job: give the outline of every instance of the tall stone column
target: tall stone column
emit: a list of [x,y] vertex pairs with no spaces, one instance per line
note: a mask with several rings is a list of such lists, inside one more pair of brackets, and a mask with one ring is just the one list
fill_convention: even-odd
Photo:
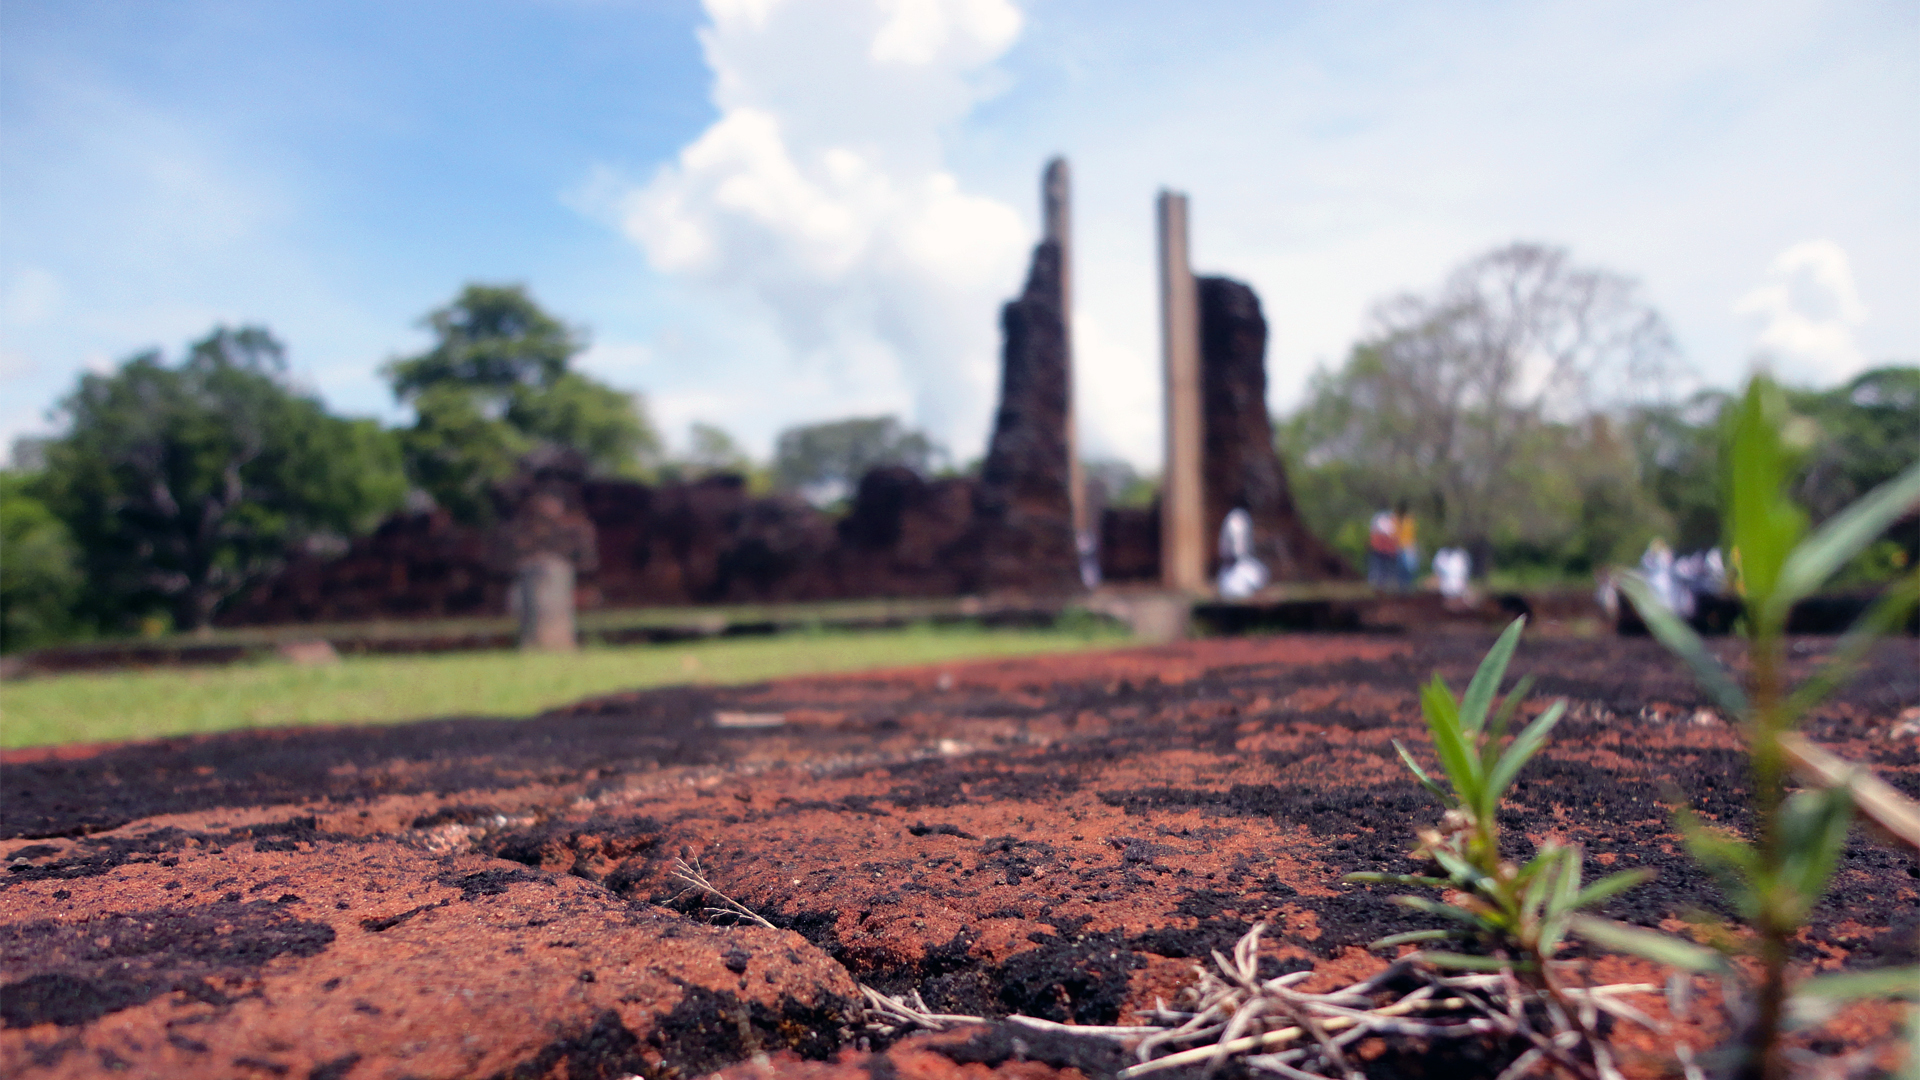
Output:
[[1188,205],[1185,194],[1163,190],[1157,200],[1165,403],[1165,456],[1161,503],[1161,560],[1163,586],[1186,593],[1206,590],[1207,547],[1203,513],[1203,428],[1197,291],[1189,260]]
[[1042,195],[1045,240],[1057,245],[1059,256],[1060,307],[1067,387],[1066,443],[1069,456],[1069,494],[1071,502],[1073,527],[1078,541],[1086,544],[1096,527],[1087,502],[1084,473],[1077,442],[1077,411],[1073,389],[1073,363],[1072,322],[1073,300],[1072,275],[1071,181],[1070,166],[1064,157],[1055,157],[1048,164],[1043,174]]

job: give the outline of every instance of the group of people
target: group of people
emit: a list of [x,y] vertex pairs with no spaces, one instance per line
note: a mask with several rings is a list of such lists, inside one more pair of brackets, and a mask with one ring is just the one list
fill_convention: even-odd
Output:
[[[1394,510],[1383,509],[1372,518],[1369,530],[1368,583],[1377,589],[1409,590],[1419,577],[1421,564],[1416,521],[1404,500]],[[1468,598],[1471,560],[1466,551],[1459,548],[1443,548],[1433,554],[1432,563],[1435,584],[1441,594],[1452,601]]]
[[1373,517],[1369,530],[1368,583],[1378,589],[1410,589],[1418,574],[1420,564],[1416,522],[1406,503],[1402,502],[1396,509],[1383,509]]

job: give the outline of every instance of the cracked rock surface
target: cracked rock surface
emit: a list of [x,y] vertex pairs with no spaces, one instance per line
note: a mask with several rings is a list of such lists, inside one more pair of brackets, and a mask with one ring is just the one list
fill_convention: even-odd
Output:
[[[1439,814],[1394,758],[1395,737],[1430,761],[1415,690],[1436,669],[1460,687],[1492,638],[1449,635],[1254,638],[599,698],[524,721],[450,719],[382,728],[299,729],[6,754],[0,782],[0,1074],[11,1076],[501,1077],[987,1075],[1103,1075],[1118,1066],[1098,1054],[994,1026],[888,1042],[865,1032],[858,985],[921,995],[934,1011],[1122,1024],[1189,983],[1193,965],[1265,921],[1264,969],[1313,971],[1317,989],[1379,970],[1371,939],[1427,924],[1389,901],[1396,889],[1345,884],[1352,870],[1408,870],[1412,830]],[[1512,670],[1538,678],[1528,714],[1567,696],[1571,713],[1501,811],[1517,858],[1545,839],[1582,841],[1594,870],[1652,866],[1658,879],[1612,902],[1611,917],[1672,930],[1689,909],[1725,910],[1719,894],[1678,848],[1664,800],[1677,789],[1709,818],[1742,828],[1745,778],[1739,738],[1650,641],[1540,639],[1524,642]],[[1920,920],[1920,864],[1858,832],[1798,956],[1811,969],[1911,964]],[[1807,730],[1816,741],[1920,796],[1920,744],[1900,719],[1920,702],[1912,641],[1891,642]],[[720,924],[671,872],[680,857],[778,928]],[[1899,1017],[1872,1008],[1850,1011],[1815,1037],[1841,1047],[1885,1041]],[[1417,1048],[1380,1047],[1367,1068],[1377,1076],[1422,1074]],[[1592,958],[1612,982],[1659,978],[1619,958]],[[1808,642],[1795,655],[1807,663],[1831,643]]]

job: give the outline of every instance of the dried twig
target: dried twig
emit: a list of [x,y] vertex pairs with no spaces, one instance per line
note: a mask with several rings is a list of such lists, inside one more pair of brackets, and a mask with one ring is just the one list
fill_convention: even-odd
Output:
[[[1645,983],[1546,991],[1520,982],[1511,971],[1442,977],[1420,968],[1408,957],[1363,983],[1319,995],[1296,989],[1308,972],[1261,981],[1257,974],[1259,938],[1265,926],[1256,926],[1236,945],[1231,958],[1215,953],[1212,967],[1198,969],[1199,982],[1188,994],[1194,1005],[1185,1012],[1162,1004],[1148,1014],[1163,1026],[1135,1046],[1140,1062],[1119,1074],[1129,1079],[1190,1065],[1212,1065],[1235,1055],[1251,1070],[1316,1080],[1355,1075],[1345,1048],[1368,1036],[1409,1036],[1438,1040],[1497,1035],[1521,1040],[1529,1046],[1503,1073],[1505,1080],[1517,1080],[1545,1064],[1595,1080],[1615,1080],[1619,1075],[1610,1054],[1591,1033],[1600,1011],[1653,1027],[1643,1013],[1613,999],[1624,993],[1657,991]],[[1375,1002],[1390,984],[1414,976],[1423,984],[1384,1003]]]
[[683,859],[675,858],[672,876],[691,887],[677,896],[676,900],[690,892],[697,892],[716,900],[719,906],[710,906],[702,909],[702,913],[709,918],[731,916],[738,920],[745,920],[769,929],[777,929],[772,923],[720,891],[708,881],[699,867],[697,859],[691,863]]
[[[1519,1080],[1546,1064],[1592,1080],[1617,1080],[1619,1074],[1606,1047],[1592,1034],[1600,1010],[1657,1031],[1656,1023],[1615,997],[1660,989],[1650,983],[1555,989],[1552,993],[1523,984],[1511,971],[1441,976],[1405,957],[1365,981],[1321,994],[1296,989],[1312,971],[1259,979],[1259,946],[1266,924],[1257,924],[1235,944],[1231,958],[1214,951],[1212,967],[1196,966],[1197,984],[1183,995],[1193,1001],[1190,1009],[1168,1008],[1163,1002],[1145,1014],[1150,1023],[1135,1025],[1072,1025],[1017,1014],[997,1019],[1035,1029],[1132,1044],[1139,1062],[1118,1074],[1124,1080],[1191,1065],[1216,1065],[1234,1056],[1251,1070],[1302,1080],[1358,1080],[1346,1048],[1366,1037],[1395,1036],[1440,1040],[1501,1036],[1520,1040],[1529,1047],[1502,1072],[1499,1080]],[[886,1037],[914,1030],[938,1032],[962,1025],[995,1023],[996,1018],[935,1012],[916,990],[899,997],[859,983],[869,1014],[868,1029]],[[710,884],[697,862],[675,860],[672,876],[715,903],[702,910],[709,918],[728,917],[774,929],[770,922]],[[1421,984],[1382,1003],[1388,987],[1411,977]],[[1543,1017],[1550,1030],[1535,1027]]]

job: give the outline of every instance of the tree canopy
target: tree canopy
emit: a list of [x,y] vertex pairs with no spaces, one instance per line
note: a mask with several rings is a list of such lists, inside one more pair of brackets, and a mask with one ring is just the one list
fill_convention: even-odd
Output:
[[58,640],[74,631],[74,611],[84,586],[78,550],[63,522],[28,489],[32,478],[22,473],[0,472],[0,652],[9,652]]
[[170,607],[176,625],[193,629],[207,625],[221,601],[280,564],[293,548],[318,537],[358,532],[398,506],[406,490],[395,440],[373,421],[331,417],[317,399],[288,384],[284,347],[263,327],[221,328],[192,344],[181,363],[169,366],[157,350],[133,356],[110,374],[88,374],[61,404],[67,430],[45,445],[45,467],[33,487],[70,530],[83,556],[89,614],[108,625],[141,611]]
[[417,423],[401,436],[409,478],[462,521],[481,522],[491,517],[490,485],[511,475],[521,456],[543,443],[579,451],[596,471],[611,475],[642,475],[658,458],[661,445],[638,396],[618,391],[572,368],[573,360],[585,347],[582,335],[541,309],[522,286],[469,284],[451,304],[430,313],[423,322],[439,339],[427,353],[390,362],[385,370],[396,397],[414,407]]
[[507,394],[518,388],[547,388],[568,372],[573,358],[586,347],[581,335],[541,309],[521,285],[493,286],[475,283],[467,285],[453,302],[428,314],[422,322],[439,338],[434,347],[422,355],[392,362],[387,370],[395,393],[404,399],[430,387],[449,384]]
[[766,469],[755,464],[751,456],[729,432],[714,424],[696,421],[689,425],[686,452],[668,456],[658,469],[658,477],[665,482],[684,482],[719,474],[731,474],[744,477],[751,488],[765,488],[767,481]]
[[777,437],[773,469],[775,482],[780,489],[801,492],[815,502],[830,502],[846,496],[869,470],[884,465],[902,465],[925,475],[944,457],[944,450],[923,433],[906,428],[893,416],[851,419],[789,428]]
[[1579,542],[1590,545],[1601,534],[1614,536],[1582,557],[1605,560],[1641,530],[1598,521],[1645,519],[1650,507],[1639,491],[1631,446],[1603,415],[1662,385],[1674,362],[1671,334],[1632,280],[1609,271],[1577,265],[1563,249],[1515,243],[1486,253],[1455,269],[1433,294],[1395,297],[1375,307],[1368,332],[1338,371],[1315,374],[1304,406],[1278,432],[1312,523],[1330,537],[1375,509],[1405,501],[1445,539],[1469,547],[1483,567],[1501,546],[1535,550],[1564,549],[1584,519],[1601,529]]

